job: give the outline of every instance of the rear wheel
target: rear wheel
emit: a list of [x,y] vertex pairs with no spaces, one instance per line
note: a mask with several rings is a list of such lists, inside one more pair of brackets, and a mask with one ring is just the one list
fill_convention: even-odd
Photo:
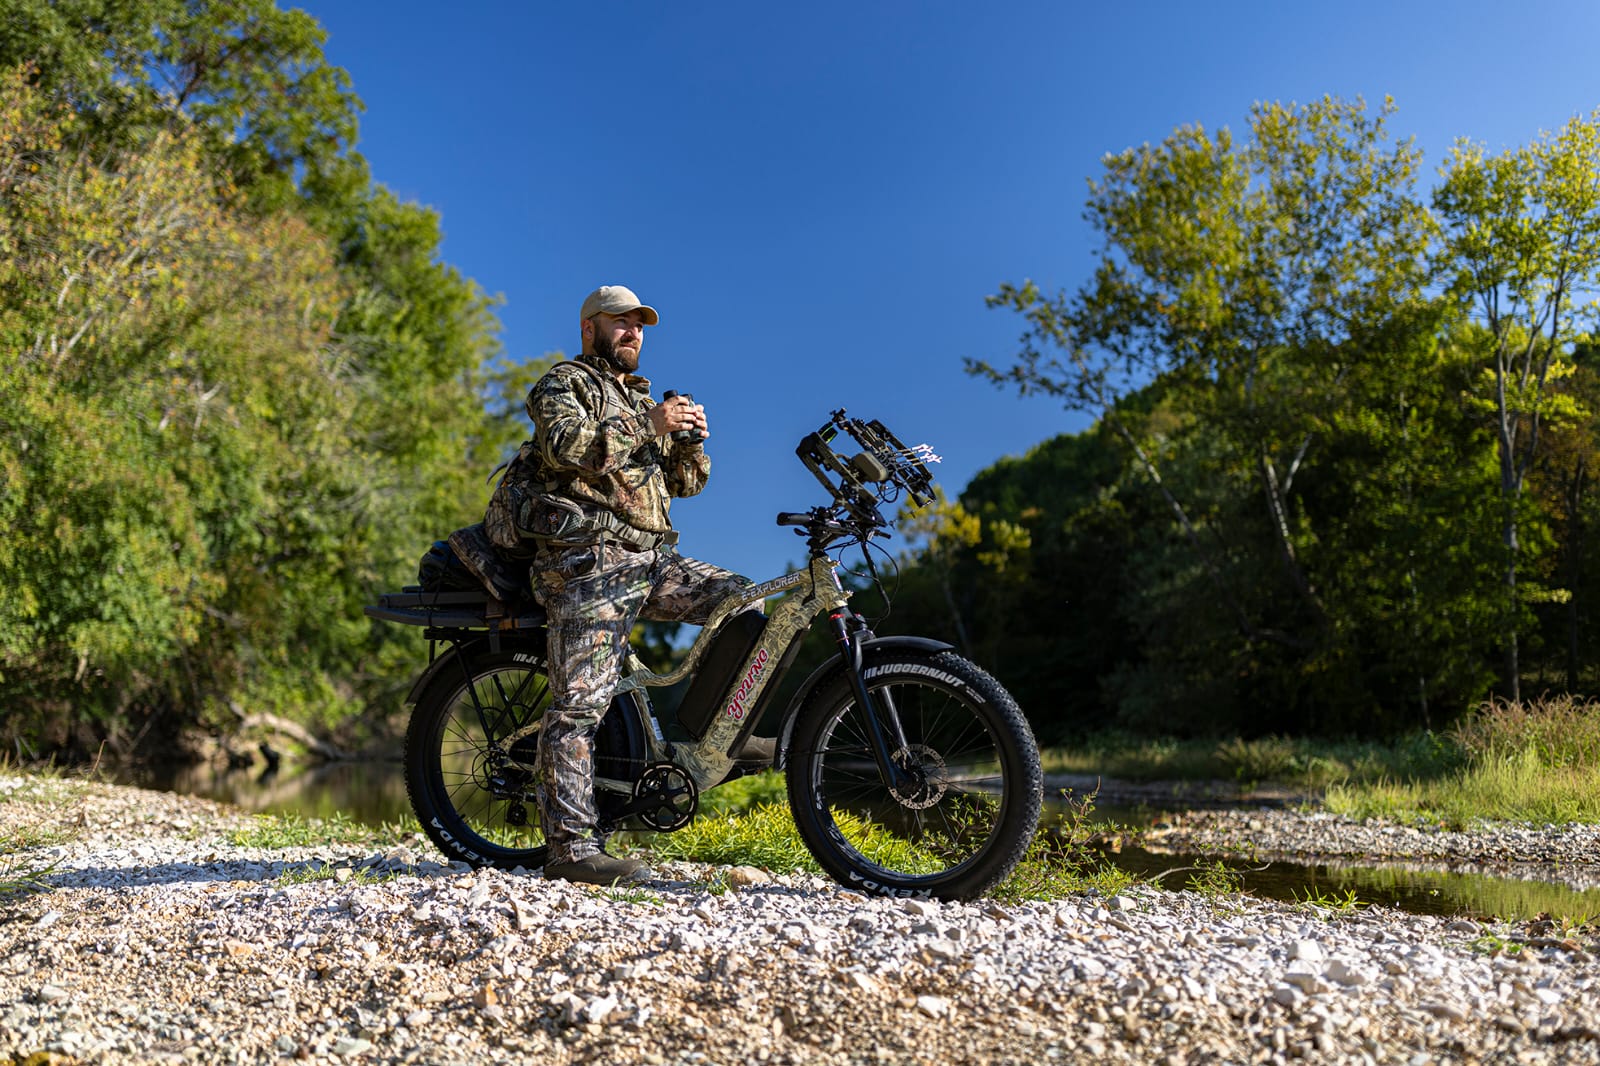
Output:
[[[540,649],[468,655],[443,667],[421,693],[409,721],[405,749],[406,784],[412,808],[427,835],[450,858],[480,866],[542,868],[547,851],[533,791],[539,725],[551,701],[544,651]],[[633,781],[646,764],[641,735],[629,716],[631,695],[618,698],[601,722],[594,748],[595,777]],[[628,797],[597,789],[597,803],[603,823]]]
[[1042,775],[1036,743],[1015,701],[995,679],[962,657],[948,652],[887,651],[869,655],[861,673],[886,734],[895,738],[890,758],[905,774],[893,787],[884,781],[870,743],[866,719],[847,676],[841,675],[811,698],[795,725],[787,760],[787,788],[800,837],[824,869],[843,884],[878,894],[967,899],[994,887],[1016,867],[1032,840],[1042,806]]

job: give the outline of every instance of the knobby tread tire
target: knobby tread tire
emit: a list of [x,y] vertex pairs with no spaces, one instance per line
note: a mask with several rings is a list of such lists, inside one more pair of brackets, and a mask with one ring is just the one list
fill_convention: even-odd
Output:
[[[522,648],[470,654],[464,668],[447,663],[419,694],[408,725],[404,753],[405,782],[412,809],[424,831],[446,857],[478,867],[539,869],[548,855],[538,828],[538,811],[530,797],[522,802],[529,821],[526,827],[512,827],[502,819],[511,806],[507,801],[496,805],[482,789],[467,792],[471,800],[486,805],[473,822],[455,806],[467,782],[457,780],[454,794],[442,766],[441,747],[445,730],[460,709],[469,685],[502,671],[529,671],[537,675],[536,683],[547,690],[546,658],[542,649]],[[595,739],[594,759],[597,775],[616,770],[622,762],[643,767],[644,752],[635,750],[618,702],[602,720]],[[492,826],[526,839],[528,846],[511,846],[486,838],[480,830]],[[547,707],[548,694],[540,694]]]
[[[895,869],[868,859],[846,840],[829,808],[828,786],[821,780],[842,745],[835,736],[847,716],[855,713],[856,698],[848,676],[841,674],[820,685],[799,713],[793,732],[787,764],[787,785],[792,811],[802,840],[826,872],[844,885],[881,895],[970,899],[990,890],[1012,872],[1028,850],[1039,822],[1043,798],[1043,778],[1037,745],[1019,706],[1001,684],[979,667],[953,652],[899,650],[869,651],[862,667],[870,691],[931,692],[958,717],[963,711],[987,730],[999,763],[999,810],[985,839],[960,861],[933,873]],[[878,782],[886,797],[893,796]]]

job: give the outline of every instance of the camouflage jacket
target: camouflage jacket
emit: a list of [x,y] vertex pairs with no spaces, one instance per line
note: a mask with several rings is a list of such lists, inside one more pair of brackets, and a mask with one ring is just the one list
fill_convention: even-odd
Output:
[[533,386],[525,403],[534,427],[534,437],[523,446],[506,477],[528,482],[531,489],[566,498],[583,508],[606,511],[634,528],[655,534],[670,530],[669,499],[699,494],[708,479],[711,464],[699,442],[680,442],[654,436],[647,412],[654,404],[648,379],[630,374],[619,387],[614,374],[589,357],[580,357],[599,374],[569,362],[557,365]]

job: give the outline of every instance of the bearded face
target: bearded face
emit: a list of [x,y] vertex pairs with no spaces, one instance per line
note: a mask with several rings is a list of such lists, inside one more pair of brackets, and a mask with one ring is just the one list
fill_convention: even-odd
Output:
[[632,373],[638,370],[642,342],[643,324],[636,320],[637,312],[624,316],[612,316],[604,314],[596,316],[592,348],[595,354],[612,366],[625,373]]
[[593,343],[594,353],[610,364],[627,373],[635,372],[639,365],[639,347],[637,338],[625,338],[621,345],[615,344],[611,337],[597,334]]

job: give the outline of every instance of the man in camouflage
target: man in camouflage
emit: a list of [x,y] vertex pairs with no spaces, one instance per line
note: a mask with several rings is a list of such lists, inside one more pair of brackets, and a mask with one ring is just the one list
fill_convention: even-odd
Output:
[[[596,835],[592,741],[612,699],[633,626],[638,618],[702,624],[717,603],[749,580],[721,568],[680,556],[668,514],[670,498],[696,495],[705,487],[711,466],[702,444],[708,433],[704,408],[679,396],[656,404],[647,379],[637,375],[644,328],[658,324],[659,315],[623,286],[604,286],[587,296],[581,308],[582,351],[575,361],[559,364],[534,385],[526,401],[535,432],[510,469],[484,521],[491,537],[501,548],[532,550],[531,573],[535,596],[548,612],[548,653],[552,700],[540,730],[536,795],[549,851],[545,876],[607,884],[653,876],[643,863],[606,855]],[[772,758],[760,740],[739,758]]]

